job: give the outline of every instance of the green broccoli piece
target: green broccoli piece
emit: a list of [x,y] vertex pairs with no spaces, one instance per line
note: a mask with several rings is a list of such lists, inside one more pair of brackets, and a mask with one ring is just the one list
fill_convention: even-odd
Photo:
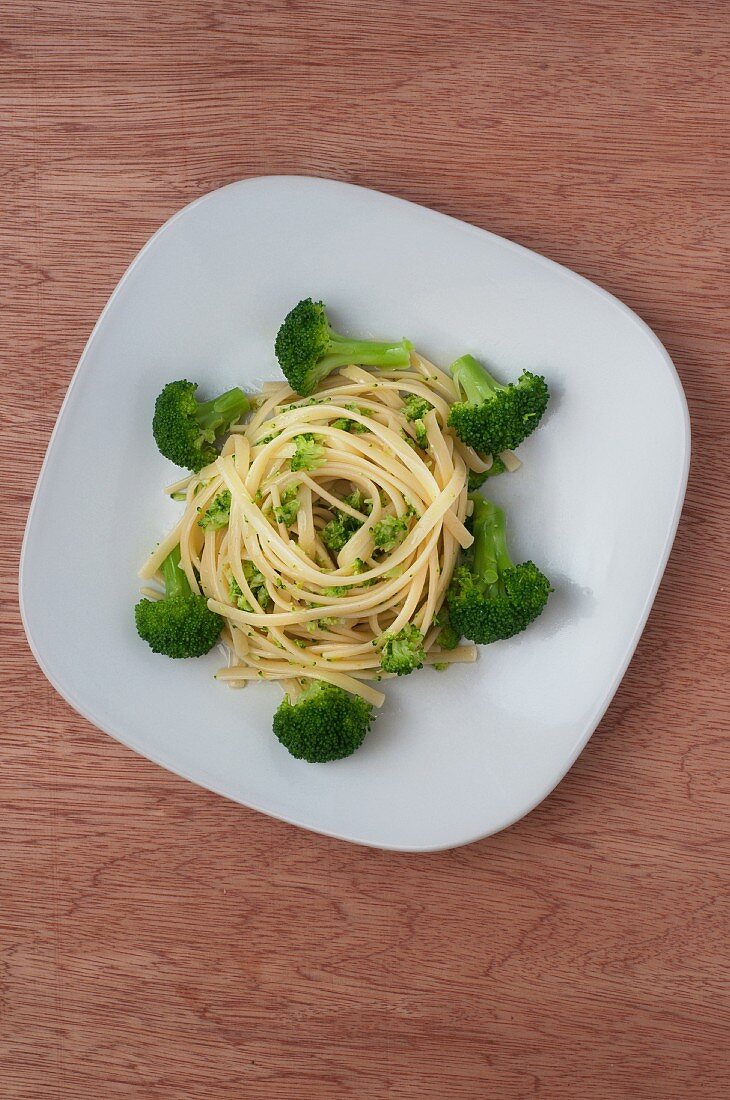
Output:
[[500,457],[494,455],[492,465],[487,471],[479,473],[473,471],[469,471],[468,476],[468,489],[470,493],[475,492],[481,487],[488,478],[500,475],[506,471],[506,466]]
[[415,394],[408,394],[403,400],[404,407],[407,420],[412,422],[423,419],[434,406],[426,399]]
[[274,515],[277,522],[282,524],[288,528],[292,527],[297,519],[299,508],[298,500],[294,500],[286,503],[282,503],[279,507],[274,508]]
[[229,490],[225,490],[215,497],[205,512],[198,518],[198,525],[205,530],[215,530],[228,525],[230,518],[231,494]]
[[135,621],[138,633],[154,652],[173,658],[198,657],[208,652],[218,640],[223,624],[222,618],[208,609],[206,596],[193,594],[185,573],[180,568],[180,548],[178,545],[166,558],[161,567],[165,583],[165,598],[159,601],[141,599],[135,606]]
[[471,497],[475,506],[472,520],[474,543],[466,563],[457,567],[447,594],[448,607],[453,627],[462,635],[480,645],[511,637],[527,628],[542,612],[552,589],[548,580],[531,560],[514,566],[506,547],[506,522],[504,512],[478,495]]
[[230,601],[240,610],[248,612],[253,612],[253,607],[243,595],[241,587],[233,576],[230,576],[228,592]]
[[[263,611],[267,610],[272,600],[267,588],[264,576],[252,562],[247,560],[242,563],[244,575],[253,595]],[[243,593],[237,581],[232,575],[229,581],[229,599],[241,610],[254,613],[254,609]]]
[[408,674],[414,670],[422,668],[425,657],[424,638],[421,632],[412,623],[396,633],[385,635],[385,642],[380,652],[380,664],[384,671],[397,674],[398,676]]
[[353,340],[339,335],[330,328],[323,303],[308,298],[299,302],[286,317],[278,332],[275,343],[275,352],[284,374],[293,390],[305,397],[310,395],[324,378],[336,369],[351,364],[377,367],[390,370],[409,366],[412,344],[405,339],[396,343]]
[[295,758],[317,763],[340,759],[351,755],[362,743],[372,721],[372,706],[360,697],[348,694],[343,688],[315,680],[293,705],[286,696],[273,717],[273,731],[280,742]]
[[391,515],[385,517],[374,525],[373,530],[374,543],[376,548],[385,552],[393,551],[404,539],[409,529],[406,520]]
[[466,395],[466,401],[456,403],[451,407],[448,423],[463,442],[479,451],[494,454],[517,447],[538,425],[548,403],[549,394],[545,379],[528,371],[522,373],[516,384],[502,385],[496,382],[473,356],[465,355],[453,363],[450,369],[453,377]]
[[369,516],[372,513],[373,503],[370,498],[365,498],[361,490],[355,489],[351,493],[346,495],[342,498],[343,502],[356,511]]
[[[336,509],[334,518],[327,523],[323,529],[321,535],[323,541],[328,548],[334,552],[339,552],[350,539],[362,526],[362,521],[341,510]],[[342,498],[345,504],[357,511],[369,515],[372,510],[372,501],[365,499],[361,490],[357,489]]]
[[450,615],[448,605],[444,603],[435,618],[435,623],[440,629],[437,639],[439,645],[442,649],[451,650],[457,647],[461,636],[458,631],[454,628]]
[[305,433],[294,438],[296,450],[290,461],[290,467],[292,471],[305,470],[309,471],[318,468],[326,461],[324,446],[316,440],[313,434]]
[[197,384],[182,380],[167,384],[156,399],[153,420],[153,435],[161,453],[176,464],[197,472],[218,457],[214,444],[217,437],[226,432],[230,424],[244,416],[250,409],[250,400],[240,388],[233,388],[210,402],[199,403],[195,396]]
[[321,533],[322,540],[327,547],[335,553],[339,552],[362,525],[356,518],[344,512],[337,510],[334,518],[325,525]]
[[428,446],[427,434],[427,430],[423,420],[418,419],[413,421],[413,425],[416,436],[416,443],[422,450],[426,450]]
[[281,496],[281,502],[280,506],[274,508],[274,515],[277,522],[283,524],[288,528],[292,526],[296,521],[299,509],[298,492],[298,485],[295,484],[288,487]]

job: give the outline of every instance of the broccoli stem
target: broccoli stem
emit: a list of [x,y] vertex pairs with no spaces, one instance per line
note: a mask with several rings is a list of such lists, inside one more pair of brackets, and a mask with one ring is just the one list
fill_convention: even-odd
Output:
[[506,545],[506,519],[504,511],[479,495],[469,497],[474,503],[473,519],[474,547],[474,573],[482,579],[487,585],[499,587],[499,579],[503,571],[513,567]]
[[204,431],[210,431],[217,433],[218,429],[229,424],[243,416],[250,409],[250,401],[246,394],[238,387],[235,387],[211,401],[200,403],[196,411],[196,419]]
[[404,340],[396,343],[353,340],[342,336],[329,329],[330,348],[319,364],[320,370],[326,362],[327,371],[353,363],[364,366],[375,366],[384,369],[399,369],[410,365],[410,351],[412,346],[409,341]]
[[499,389],[504,389],[472,355],[464,355],[455,361],[450,368],[453,378],[465,392],[468,401],[475,404],[492,397]]
[[180,567],[181,552],[178,544],[163,561],[161,568],[165,584],[166,597],[183,596],[191,595],[192,590],[186,575]]

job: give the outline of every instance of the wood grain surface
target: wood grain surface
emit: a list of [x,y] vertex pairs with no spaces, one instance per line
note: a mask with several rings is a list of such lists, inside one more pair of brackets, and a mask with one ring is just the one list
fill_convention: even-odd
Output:
[[[724,2],[399,2],[156,0],[4,1],[0,16],[0,329],[2,464],[2,704],[0,844],[0,1095],[4,1098],[432,1097],[721,1098],[730,1090],[728,929],[728,414],[730,403],[728,265],[729,8]],[[26,513],[54,419],[87,336],[126,265],[161,222],[198,194],[241,177],[267,173],[322,174],[387,190],[501,233],[574,268],[622,298],[658,332],[683,378],[693,421],[693,469],[677,542],[645,634],[614,703],[576,766],[547,801],[513,829],[468,848],[426,857],[381,853],[304,833],[208,794],[146,762],[85,723],[53,692],[28,651],[17,610],[17,566]]]

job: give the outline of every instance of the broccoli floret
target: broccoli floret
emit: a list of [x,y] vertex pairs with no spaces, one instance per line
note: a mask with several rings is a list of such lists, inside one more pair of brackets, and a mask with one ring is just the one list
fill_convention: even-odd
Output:
[[468,478],[468,488],[469,492],[476,492],[484,483],[488,478],[500,475],[506,471],[506,466],[500,457],[494,455],[492,466],[486,471],[478,473],[474,471],[469,471]]
[[218,639],[223,625],[222,618],[208,609],[206,596],[193,594],[185,573],[180,568],[180,548],[178,545],[164,561],[161,567],[165,583],[166,596],[158,602],[142,598],[135,606],[135,620],[138,633],[149,645],[153,651],[174,658],[198,657],[208,652]]
[[198,520],[198,525],[205,530],[215,530],[228,525],[230,518],[231,494],[229,490],[225,490],[217,495],[208,507],[205,513],[202,514]]
[[292,471],[305,470],[314,470],[325,462],[325,447],[316,440],[313,434],[305,433],[294,438],[296,450],[290,461],[290,467]]
[[281,496],[281,502],[279,507],[274,508],[274,515],[277,522],[283,524],[288,528],[292,526],[296,521],[299,509],[298,492],[298,485],[294,484],[289,486]]
[[426,399],[416,394],[408,394],[403,400],[406,418],[410,421],[422,420],[434,406]]
[[216,459],[217,452],[214,446],[216,438],[225,432],[231,424],[246,414],[250,408],[249,398],[240,388],[233,388],[210,402],[199,403],[194,395],[198,385],[185,380],[180,380],[167,384],[157,398],[153,418],[153,435],[161,453],[175,463],[196,472]]
[[475,540],[466,564],[457,567],[447,594],[449,613],[454,629],[480,645],[511,637],[524,630],[541,614],[552,590],[549,581],[531,560],[515,566],[510,559],[506,544],[506,520],[502,510],[478,495],[471,498],[474,502],[472,525]]
[[548,403],[549,393],[544,378],[527,371],[523,372],[517,382],[504,386],[496,382],[472,355],[465,355],[451,364],[451,373],[457,383],[465,393],[467,401],[455,403],[451,408],[448,423],[463,442],[479,451],[493,454],[517,447],[538,425]]
[[360,697],[348,694],[343,688],[315,680],[293,705],[286,696],[273,717],[273,731],[280,742],[295,758],[317,763],[340,759],[350,755],[361,745],[372,721],[372,706]]
[[407,534],[408,526],[406,520],[393,516],[386,516],[375,524],[373,528],[373,535],[375,547],[380,550],[388,552],[396,548],[403,540]]
[[380,652],[380,660],[381,666],[385,671],[399,675],[405,675],[416,669],[422,668],[425,657],[424,638],[421,632],[412,623],[395,634],[386,634],[384,644]]
[[444,603],[435,618],[435,623],[440,629],[437,639],[439,646],[443,649],[450,650],[454,649],[458,645],[461,636],[452,623],[449,611],[448,605]]
[[275,352],[284,374],[293,390],[305,397],[311,394],[323,379],[336,369],[351,364],[377,367],[390,370],[409,366],[412,344],[406,340],[395,342],[376,342],[350,339],[339,335],[330,328],[323,303],[308,298],[299,302],[289,313],[279,329],[275,343]]

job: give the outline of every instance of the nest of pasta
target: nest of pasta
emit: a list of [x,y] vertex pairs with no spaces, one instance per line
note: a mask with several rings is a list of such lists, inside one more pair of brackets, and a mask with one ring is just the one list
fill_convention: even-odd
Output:
[[209,609],[222,617],[229,662],[216,675],[234,687],[257,679],[279,681],[292,701],[312,679],[332,683],[379,707],[385,698],[372,684],[399,671],[384,655],[390,641],[408,627],[419,633],[422,665],[475,660],[474,644],[445,649],[439,643],[439,615],[459,552],[474,541],[467,527],[467,474],[484,467],[482,460],[447,428],[449,411],[458,394],[451,378],[414,352],[409,369],[375,374],[353,365],[329,376],[311,397],[302,400],[285,382],[266,384],[255,412],[244,425],[233,427],[218,459],[171,489],[187,503],[179,524],[152,554],[140,575],[154,578],[167,554],[179,544],[181,566],[193,592],[207,596]]

